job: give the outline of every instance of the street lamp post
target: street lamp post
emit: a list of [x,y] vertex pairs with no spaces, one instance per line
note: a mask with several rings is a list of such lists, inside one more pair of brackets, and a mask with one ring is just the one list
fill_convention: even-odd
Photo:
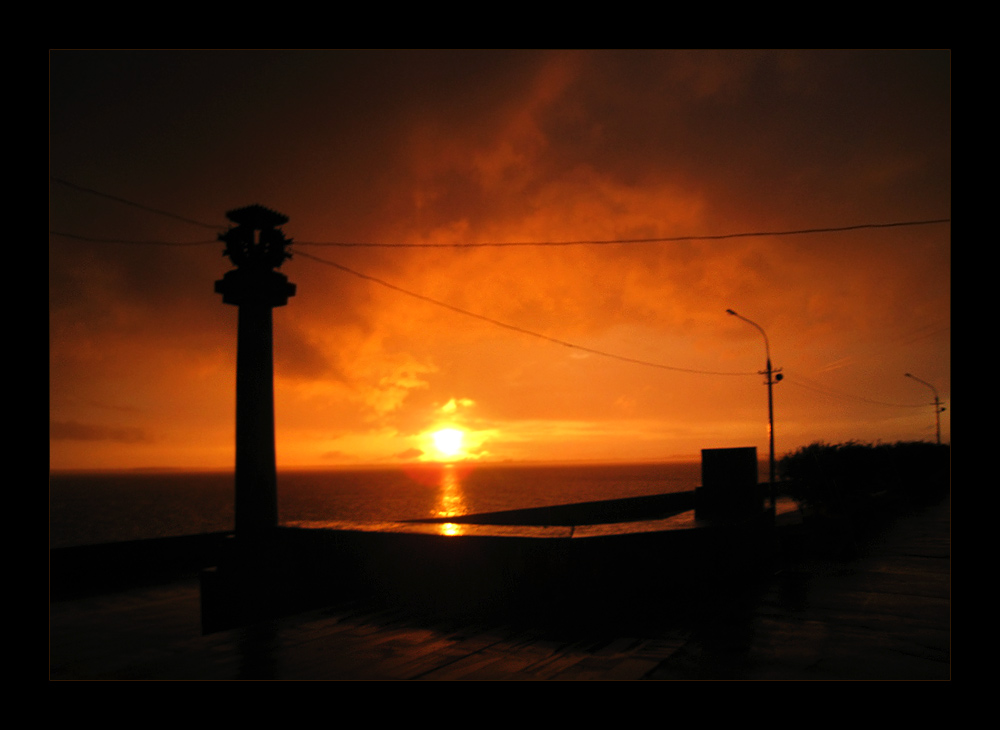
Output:
[[938,445],[941,444],[940,421],[940,413],[946,409],[941,407],[938,393],[934,386],[916,377],[909,373],[905,373],[904,375],[921,383],[930,388],[934,394],[935,399],[934,403],[936,420],[936,440]]
[[768,388],[768,407],[769,457],[769,497],[772,513],[776,514],[776,496],[775,492],[776,472],[774,437],[773,395],[772,388],[774,383],[780,381],[783,377],[780,373],[780,368],[775,371],[772,367],[768,337],[763,328],[751,320],[738,314],[731,309],[726,309],[727,313],[748,323],[760,331],[764,338],[766,355],[766,369],[760,373],[767,376],[766,384]]

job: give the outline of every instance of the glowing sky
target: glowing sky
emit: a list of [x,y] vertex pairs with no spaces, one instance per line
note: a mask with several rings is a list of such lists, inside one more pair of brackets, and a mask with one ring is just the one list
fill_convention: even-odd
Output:
[[[236,308],[224,305],[212,286],[232,266],[215,240],[228,210],[256,203],[288,215],[294,255],[282,268],[299,293],[274,314],[276,433],[278,467],[396,463],[435,456],[434,433],[452,427],[453,459],[646,461],[697,456],[701,448],[768,445],[764,342],[759,330],[725,313],[729,307],[763,327],[785,379],[773,388],[778,455],[812,442],[934,440],[933,392],[905,372],[937,387],[943,404],[942,439],[950,442],[950,223],[808,234],[599,245],[459,248],[450,244],[619,240],[784,231],[951,218],[951,54],[946,51],[805,51],[311,51],[307,52],[53,51],[50,60],[49,313],[51,468],[231,467],[234,457]],[[485,318],[473,318],[323,263],[327,261]],[[319,246],[339,241],[450,245],[438,249]],[[187,246],[92,241],[87,239],[200,244]],[[156,210],[147,210],[68,185],[63,181]],[[596,350],[665,367],[603,357]]]

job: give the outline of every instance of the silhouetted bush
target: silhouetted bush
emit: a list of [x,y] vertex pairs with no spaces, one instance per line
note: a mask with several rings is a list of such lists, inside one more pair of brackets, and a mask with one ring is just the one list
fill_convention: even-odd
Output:
[[814,443],[782,458],[779,464],[779,473],[790,495],[814,510],[834,515],[853,516],[879,502],[913,503],[946,493],[950,484],[950,446],[922,442],[899,442],[892,444],[866,444],[853,441],[834,445]]
[[783,490],[799,501],[803,508],[806,541],[808,549],[828,557],[851,559],[857,555],[870,532],[894,513],[946,494],[950,486],[950,446],[921,442],[898,442],[894,444],[865,444],[853,441],[836,445],[814,443],[782,458],[778,465]]

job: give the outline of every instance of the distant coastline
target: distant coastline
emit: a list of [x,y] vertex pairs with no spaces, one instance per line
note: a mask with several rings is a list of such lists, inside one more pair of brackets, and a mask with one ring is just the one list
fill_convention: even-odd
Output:
[[[701,463],[699,454],[644,460],[624,460],[618,461],[605,459],[583,460],[510,460],[492,461],[471,459],[450,461],[413,461],[330,464],[286,466],[278,466],[278,474],[289,473],[336,471],[371,471],[422,468],[436,468],[446,466],[505,468],[530,467],[616,467],[688,464]],[[219,474],[234,473],[234,467],[213,467],[195,466],[187,467],[165,466],[147,467],[70,468],[49,468],[50,475],[144,474]],[[761,460],[762,466],[767,461]]]

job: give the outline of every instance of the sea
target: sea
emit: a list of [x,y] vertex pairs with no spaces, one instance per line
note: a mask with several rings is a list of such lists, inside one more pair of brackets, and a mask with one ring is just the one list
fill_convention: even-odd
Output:
[[[279,523],[288,525],[346,527],[360,523],[386,523],[694,490],[701,482],[700,462],[675,462],[656,464],[573,465],[473,464],[466,462],[405,467],[316,470],[278,470]],[[232,472],[183,472],[118,471],[112,472],[49,472],[49,546],[53,548],[233,530],[234,524],[234,477]]]

